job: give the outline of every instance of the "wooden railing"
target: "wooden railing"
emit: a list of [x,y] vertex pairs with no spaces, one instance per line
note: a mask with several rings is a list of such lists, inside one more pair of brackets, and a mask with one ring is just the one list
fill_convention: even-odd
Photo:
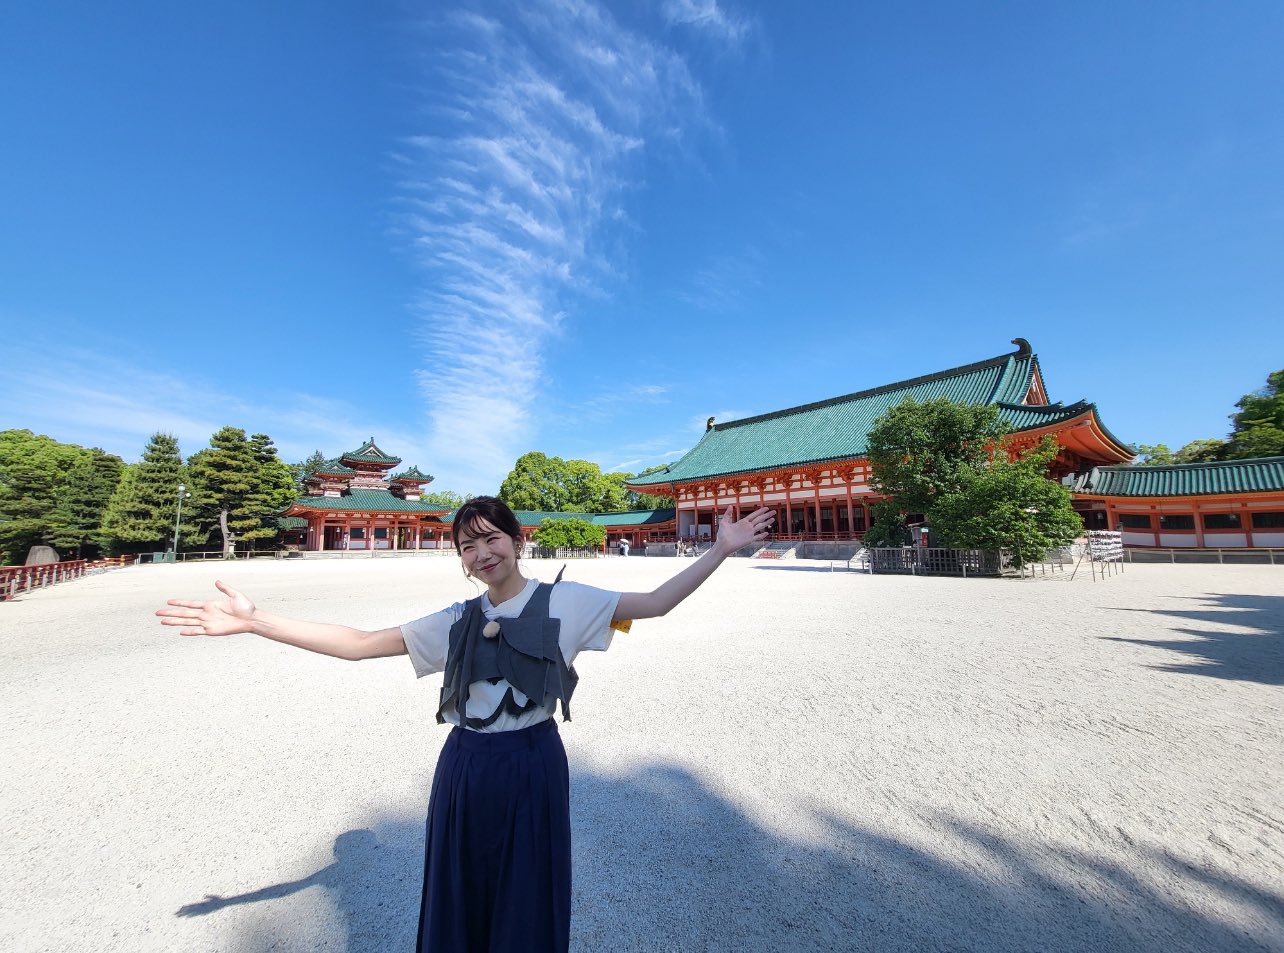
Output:
[[33,566],[0,567],[0,601],[15,598],[18,594],[73,579],[80,578],[89,573],[132,564],[138,558],[134,556],[121,556],[96,561],[72,560]]

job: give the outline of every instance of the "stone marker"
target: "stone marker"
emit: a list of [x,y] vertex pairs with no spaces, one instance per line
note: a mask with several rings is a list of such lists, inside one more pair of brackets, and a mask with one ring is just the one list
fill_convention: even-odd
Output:
[[30,548],[25,565],[30,566],[43,565],[60,562],[60,557],[56,550],[49,546],[45,545],[37,545]]

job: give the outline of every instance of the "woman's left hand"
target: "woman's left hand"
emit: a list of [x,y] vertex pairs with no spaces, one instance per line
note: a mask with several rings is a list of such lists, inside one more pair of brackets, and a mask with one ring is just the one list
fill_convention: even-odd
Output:
[[727,554],[753,543],[762,542],[769,534],[775,518],[774,511],[763,506],[737,520],[733,519],[734,508],[729,506],[724,513],[719,523],[717,542]]

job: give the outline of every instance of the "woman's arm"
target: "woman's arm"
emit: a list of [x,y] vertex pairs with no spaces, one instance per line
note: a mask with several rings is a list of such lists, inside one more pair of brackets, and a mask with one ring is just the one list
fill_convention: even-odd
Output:
[[662,616],[694,592],[722,563],[730,554],[752,542],[758,542],[766,538],[774,518],[774,511],[763,507],[737,521],[732,520],[733,509],[728,506],[719,524],[718,537],[712,548],[695,562],[649,593],[621,593],[614,615],[614,621],[630,620]]
[[163,625],[184,627],[179,634],[187,636],[223,636],[244,633],[252,633],[279,642],[333,657],[352,661],[407,654],[400,627],[369,631],[338,625],[302,621],[258,610],[244,594],[219,580],[214,584],[228,598],[224,600],[196,601],[170,599],[166,604],[172,608],[159,609],[156,613]]

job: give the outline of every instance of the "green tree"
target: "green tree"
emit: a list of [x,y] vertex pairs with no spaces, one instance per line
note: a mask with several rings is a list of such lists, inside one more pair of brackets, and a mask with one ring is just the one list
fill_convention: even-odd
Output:
[[882,500],[872,505],[873,520],[871,525],[864,535],[863,541],[866,546],[876,548],[895,547],[907,545],[911,542],[911,532],[906,522],[905,515],[894,500]]
[[6,562],[22,563],[32,545],[54,545],[62,556],[76,558],[95,542],[102,517],[102,498],[111,491],[112,474],[122,465],[120,459],[97,449],[90,450],[26,430],[0,431],[0,545]]
[[1164,466],[1171,465],[1175,462],[1173,452],[1166,444],[1161,443],[1153,445],[1139,444],[1136,448],[1138,456],[1131,464],[1135,466]]
[[105,452],[97,447],[85,451],[67,474],[66,482],[59,492],[56,510],[55,528],[51,535],[52,544],[61,552],[74,558],[97,558],[111,542],[101,528],[107,507],[124,471],[124,464],[120,457]]
[[103,532],[112,540],[113,548],[134,551],[162,548],[172,542],[178,497],[178,486],[185,481],[186,474],[175,435],[157,432],[153,434],[145,448],[140,462],[129,469],[113,494],[104,517]]
[[1284,369],[1269,373],[1265,387],[1242,397],[1236,404],[1238,412],[1230,416],[1233,426],[1225,452],[1225,459],[1240,459],[1284,455]]
[[252,434],[248,442],[257,470],[255,483],[244,504],[244,513],[247,518],[252,516],[258,519],[260,525],[243,531],[242,538],[253,540],[274,540],[281,534],[278,516],[297,496],[293,475],[289,466],[280,460],[272,439],[265,434]]
[[580,549],[601,547],[605,539],[605,528],[582,519],[570,518],[551,518],[545,520],[534,533],[534,539],[541,546],[552,548],[573,548]]
[[[674,498],[670,496],[663,496],[641,493],[634,491],[628,491],[626,502],[628,510],[651,510],[671,508],[675,506]],[[644,476],[667,469],[663,463],[643,470],[635,476]],[[631,475],[624,475],[626,481]]]
[[421,502],[453,509],[457,509],[470,499],[474,498],[475,494],[461,494],[457,492],[448,490],[440,490],[421,494]]
[[224,559],[235,556],[235,543],[242,535],[255,534],[262,529],[262,503],[259,482],[259,462],[243,429],[225,426],[211,436],[210,446],[193,455],[188,462],[193,494],[191,510],[207,539],[216,529],[221,539]]
[[888,410],[873,423],[867,441],[873,488],[893,499],[901,512],[926,513],[941,496],[957,490],[979,469],[984,467],[1008,430],[996,407],[991,405],[969,405],[942,398],[919,402],[911,398]]
[[327,462],[328,458],[318,449],[301,462],[290,464],[290,468],[295,488],[296,494],[303,494],[306,490],[304,480]]
[[513,509],[550,512],[624,512],[628,507],[628,496],[623,474],[604,475],[597,464],[582,460],[565,460],[533,451],[522,455],[501,484],[498,496]]
[[1211,462],[1223,459],[1227,446],[1226,441],[1213,438],[1206,438],[1192,441],[1182,447],[1172,455],[1175,464],[1184,464],[1204,462]]
[[1041,559],[1053,548],[1073,540],[1082,530],[1082,521],[1072,508],[1070,494],[1066,487],[1047,478],[1048,467],[1059,451],[1056,441],[1048,436],[1039,447],[1014,460],[999,452],[990,463],[966,473],[958,487],[941,495],[927,514],[933,533],[944,546],[952,548],[1013,550],[1019,565]]

